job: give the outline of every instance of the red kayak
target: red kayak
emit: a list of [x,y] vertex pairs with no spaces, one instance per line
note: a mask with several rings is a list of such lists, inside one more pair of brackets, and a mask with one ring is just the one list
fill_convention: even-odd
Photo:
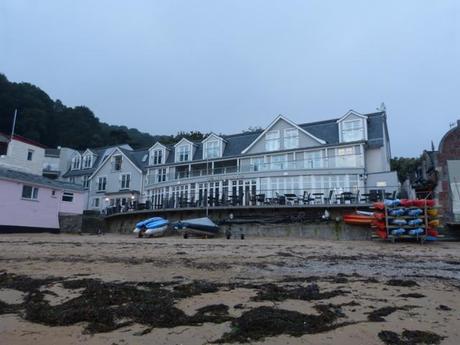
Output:
[[375,219],[374,215],[367,215],[357,214],[353,213],[355,214],[348,214],[343,216],[343,220],[346,224],[355,225],[363,225],[370,226]]

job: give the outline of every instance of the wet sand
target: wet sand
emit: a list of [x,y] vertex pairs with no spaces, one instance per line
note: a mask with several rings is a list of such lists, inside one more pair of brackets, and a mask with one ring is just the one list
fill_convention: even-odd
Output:
[[[348,241],[343,242],[264,238],[250,238],[245,240],[164,238],[156,239],[142,239],[121,235],[91,236],[34,234],[30,235],[1,235],[0,241],[0,300],[6,307],[0,310],[0,344],[14,344],[205,344],[216,341],[246,341],[253,344],[384,344],[380,331],[394,331],[399,337],[404,330],[433,332],[440,336],[440,344],[457,344],[460,333],[460,244],[451,242],[426,244]],[[200,308],[212,305],[226,305],[225,321],[217,323],[211,318],[201,323],[185,321],[180,325],[156,327],[127,319],[126,325],[106,332],[87,332],[87,321],[63,326],[52,326],[34,320],[25,312],[29,291],[21,291],[13,282],[18,277],[37,279],[50,278],[41,286],[37,287],[47,307],[60,306],[85,294],[85,287],[65,288],[65,281],[83,279],[120,284],[146,282],[165,282],[160,291],[172,292],[175,307],[192,320]],[[295,328],[295,332],[271,326],[273,315],[261,320],[262,324],[267,323],[267,337],[252,333],[258,326],[253,319],[248,319],[255,311],[268,312],[285,311],[289,317],[310,317],[331,316],[329,329]],[[203,281],[216,284],[216,291],[183,295],[174,293],[193,281]],[[238,327],[242,328],[248,320],[249,332],[232,337]],[[318,288],[320,293],[313,298],[303,292]],[[384,312],[382,316],[372,319],[372,315]]]

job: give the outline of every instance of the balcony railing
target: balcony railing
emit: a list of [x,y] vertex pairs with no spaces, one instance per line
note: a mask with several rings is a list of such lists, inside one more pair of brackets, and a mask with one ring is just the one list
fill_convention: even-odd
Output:
[[365,194],[363,189],[349,188],[332,190],[318,189],[310,189],[310,191],[279,189],[258,190],[249,188],[244,188],[216,190],[208,190],[165,193],[153,196],[149,198],[144,202],[139,202],[135,201],[122,206],[114,206],[108,207],[102,212],[107,215],[144,210],[150,210],[196,208],[213,208],[252,207],[331,207],[343,205],[367,205],[372,202],[381,201],[385,199],[393,199],[397,196],[394,187],[390,187],[386,190],[378,189],[371,189],[377,187],[367,187]]
[[[269,171],[298,170],[304,170],[327,169],[334,168],[338,169],[343,168],[364,168],[363,155],[347,155],[345,156],[338,156],[326,158],[311,159],[287,161],[287,160],[268,163],[252,164],[244,164],[238,167],[236,166],[211,168],[197,169],[185,170],[177,170],[173,172],[165,173],[151,173],[147,175],[146,185],[150,185],[168,181],[173,181],[212,175],[224,175],[242,173],[249,173]],[[153,170],[158,172],[158,169]]]

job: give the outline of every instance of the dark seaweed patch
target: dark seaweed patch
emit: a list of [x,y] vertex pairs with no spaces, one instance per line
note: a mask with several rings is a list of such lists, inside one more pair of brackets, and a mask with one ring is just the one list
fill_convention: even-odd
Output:
[[218,285],[210,282],[204,281],[193,281],[192,283],[180,285],[174,287],[174,293],[175,297],[182,298],[189,297],[197,295],[204,293],[211,293],[219,291]]
[[378,322],[387,321],[383,318],[399,310],[409,310],[415,307],[413,306],[404,306],[400,307],[388,306],[387,307],[383,307],[372,311],[372,312],[368,313],[368,320],[374,322]]
[[298,337],[304,334],[311,334],[326,331],[341,326],[336,324],[337,314],[336,310],[330,310],[328,306],[318,306],[317,308],[321,315],[310,315],[292,311],[263,306],[244,312],[241,317],[233,320],[231,325],[232,331],[224,334],[221,339],[217,340],[216,343],[249,342],[255,340],[260,340],[266,337],[275,336],[282,334],[287,334]]
[[393,279],[386,281],[386,285],[394,286],[407,287],[412,287],[419,286],[415,281],[411,280]]
[[399,297],[410,298],[422,298],[426,297],[425,295],[418,293],[409,293],[405,294],[400,294]]
[[315,283],[313,283],[305,287],[301,286],[292,288],[284,287],[274,284],[269,284],[261,285],[257,294],[257,296],[253,297],[253,300],[260,301],[264,300],[275,301],[282,301],[287,299],[312,300],[317,300],[328,299],[336,296],[343,295],[347,294],[349,292],[342,290],[336,290],[324,292],[320,292],[319,286]]
[[398,333],[391,331],[385,330],[378,333],[378,337],[387,345],[417,345],[421,344],[432,345],[438,345],[446,337],[439,336],[438,334],[431,332],[416,330],[404,330],[400,336]]

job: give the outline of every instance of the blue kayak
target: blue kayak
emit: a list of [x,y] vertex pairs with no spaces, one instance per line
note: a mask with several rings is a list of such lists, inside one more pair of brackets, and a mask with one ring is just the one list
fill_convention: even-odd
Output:
[[158,236],[162,236],[168,228],[169,221],[164,219],[160,217],[155,217],[142,221],[136,224],[136,227],[133,232],[138,234],[139,237],[143,237],[144,235],[148,237]]

